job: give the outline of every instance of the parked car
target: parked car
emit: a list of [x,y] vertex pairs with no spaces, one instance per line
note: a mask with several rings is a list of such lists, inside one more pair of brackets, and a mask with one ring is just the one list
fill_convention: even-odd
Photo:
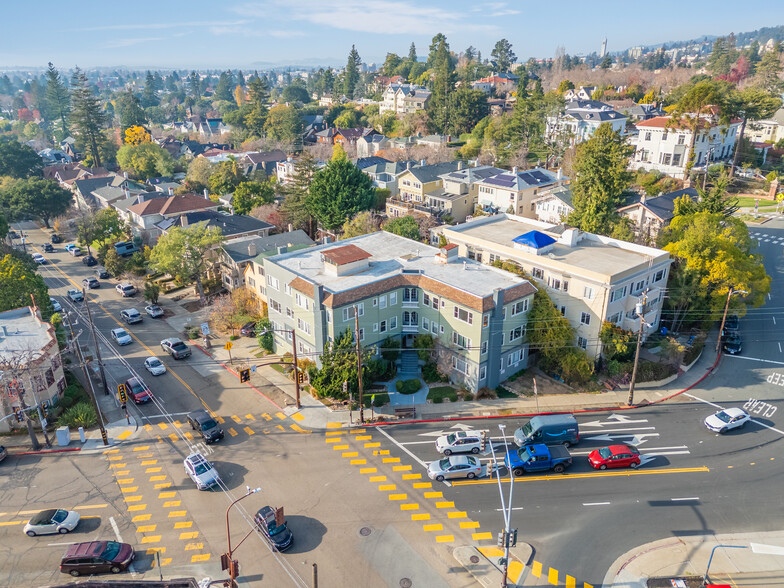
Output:
[[124,297],[130,297],[135,295],[137,291],[135,287],[131,284],[126,282],[116,285],[115,289]]
[[736,333],[731,333],[724,339],[723,346],[724,351],[728,353],[733,355],[738,354],[742,351],[742,341],[740,335]]
[[4,461],[7,457],[8,453],[5,447],[1,445],[0,446],[0,462]]
[[94,270],[94,273],[98,279],[107,279],[111,277],[111,275],[105,268],[99,267]]
[[163,350],[171,355],[175,359],[181,359],[191,355],[191,350],[183,341],[178,338],[168,338],[163,340],[162,340],[160,344]]
[[97,260],[91,255],[87,255],[82,259],[82,263],[87,266],[89,267],[97,265]]
[[277,551],[284,551],[290,547],[293,542],[293,535],[287,526],[286,520],[279,525],[276,521],[275,510],[269,506],[265,506],[258,510],[254,517],[255,522],[271,547]]
[[17,232],[15,230],[11,229],[8,231],[8,235],[11,239],[15,239],[19,238],[19,236]]
[[81,290],[75,289],[69,289],[67,292],[67,296],[74,302],[81,302],[84,300],[84,296]]
[[56,244],[60,243],[62,242],[62,238],[58,235],[56,234],[52,234],[50,238],[51,243]]
[[82,255],[82,251],[80,247],[76,246],[75,246],[71,248],[69,252],[72,256],[77,257],[81,256]]
[[78,246],[74,243],[69,243],[64,246],[64,250],[69,253],[70,253],[73,248],[77,247]]
[[24,533],[31,537],[50,534],[65,534],[74,530],[80,520],[80,514],[75,511],[70,511],[63,509],[48,509],[39,512],[32,517],[24,527]]
[[206,490],[220,483],[220,477],[217,471],[211,463],[199,452],[194,452],[187,456],[183,462],[186,474],[193,480],[199,490]]
[[54,298],[50,297],[50,301],[54,312],[62,312],[62,307],[60,303]]
[[126,324],[132,324],[139,323],[143,321],[143,317],[139,311],[134,308],[130,308],[121,311],[121,317]]
[[35,262],[42,265],[47,263],[47,261],[45,257],[41,254],[36,252],[32,254],[32,257]]
[[618,444],[600,448],[593,451],[589,454],[589,463],[595,469],[604,470],[610,468],[617,468],[626,467],[637,468],[641,463],[640,454],[636,447]]
[[60,571],[75,576],[100,574],[109,572],[114,573],[119,573],[127,569],[135,557],[135,552],[130,544],[111,541],[93,541],[91,542],[77,543],[69,545],[60,563]]
[[82,284],[88,289],[93,289],[100,288],[100,283],[97,279],[92,277],[82,279]]
[[472,479],[481,474],[482,467],[478,459],[473,456],[452,456],[431,462],[428,467],[428,476],[437,481],[442,481],[446,479],[461,478],[467,478]]
[[43,246],[44,252],[49,253],[54,252],[55,249],[54,249],[53,245],[49,243],[44,243]]
[[128,333],[122,328],[116,328],[111,331],[112,337],[118,345],[126,345],[131,343],[132,339]]
[[252,321],[245,324],[241,327],[240,332],[241,336],[251,337],[255,337],[256,331],[256,321]]
[[460,431],[451,434],[438,437],[436,441],[436,448],[438,452],[448,456],[453,453],[468,452],[476,454],[480,452],[482,435],[479,431]]
[[126,257],[130,256],[139,251],[139,248],[131,241],[121,241],[114,244],[114,248],[117,253],[122,257]]
[[145,307],[146,313],[152,318],[158,318],[164,316],[164,312],[162,308],[156,304],[152,304]]
[[148,402],[152,400],[152,393],[138,378],[133,377],[125,381],[126,391],[129,398],[136,404],[140,404]]
[[224,438],[224,433],[210,414],[205,409],[199,409],[188,414],[187,419],[193,430],[198,431],[206,443],[216,442]]
[[166,366],[156,357],[150,357],[144,360],[144,366],[153,376],[157,376],[166,373]]
[[739,318],[737,314],[731,314],[726,317],[724,326],[724,330],[725,334],[734,333],[739,332]]
[[704,421],[705,425],[709,430],[723,434],[733,429],[742,429],[749,421],[751,417],[746,411],[740,408],[728,408],[717,412],[707,417]]

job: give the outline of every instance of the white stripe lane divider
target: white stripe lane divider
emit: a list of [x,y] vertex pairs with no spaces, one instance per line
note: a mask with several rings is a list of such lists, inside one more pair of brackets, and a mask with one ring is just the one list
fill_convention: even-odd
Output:
[[[115,534],[116,538],[119,543],[124,543],[117,524],[114,517],[109,517],[109,521]],[[131,575],[135,576],[137,572],[136,571],[133,560],[127,569],[131,572]]]

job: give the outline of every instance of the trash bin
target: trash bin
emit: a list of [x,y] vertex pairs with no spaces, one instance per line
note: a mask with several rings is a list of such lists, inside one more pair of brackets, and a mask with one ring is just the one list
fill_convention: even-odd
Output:
[[86,438],[84,430],[84,428],[80,426],[79,428],[78,426],[78,432],[81,444],[86,442]]
[[56,441],[58,446],[63,447],[69,445],[70,441],[70,430],[68,426],[63,426],[56,429]]

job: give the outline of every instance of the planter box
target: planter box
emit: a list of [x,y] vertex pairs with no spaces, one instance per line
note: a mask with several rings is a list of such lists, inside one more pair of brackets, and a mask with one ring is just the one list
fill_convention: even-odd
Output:
[[635,383],[635,389],[657,388],[668,384],[675,380],[679,375],[676,373],[662,380],[656,381]]
[[686,372],[694,366],[697,361],[698,361],[705,350],[704,346],[702,350],[698,355],[688,366],[684,365],[680,365],[680,369],[684,372]]

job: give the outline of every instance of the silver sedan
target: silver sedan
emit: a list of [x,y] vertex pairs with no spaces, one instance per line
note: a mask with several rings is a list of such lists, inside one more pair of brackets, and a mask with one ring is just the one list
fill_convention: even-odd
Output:
[[443,459],[437,460],[430,463],[428,467],[428,476],[432,479],[439,481],[456,478],[474,478],[481,474],[482,467],[479,461],[476,457],[468,455],[455,456],[453,455]]
[[156,357],[150,357],[144,360],[144,366],[153,376],[157,376],[166,373],[166,366]]
[[33,537],[38,535],[55,534],[59,533],[64,534],[74,530],[80,520],[80,514],[75,511],[70,511],[63,509],[49,509],[40,512],[33,516],[25,526],[24,531],[26,535]]

